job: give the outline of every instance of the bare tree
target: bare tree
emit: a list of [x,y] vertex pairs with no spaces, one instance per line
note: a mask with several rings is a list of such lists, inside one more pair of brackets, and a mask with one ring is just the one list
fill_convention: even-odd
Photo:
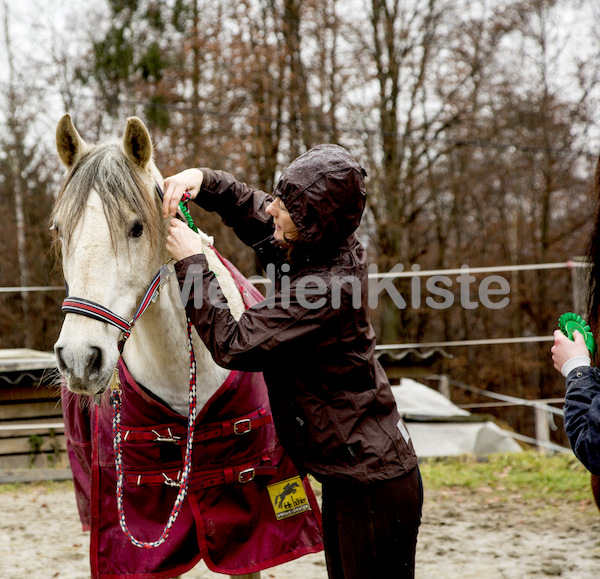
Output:
[[[21,72],[22,62],[18,62],[11,41],[11,23],[8,2],[2,3],[4,42],[8,65],[8,82],[3,85],[0,97],[4,101],[2,122],[0,126],[0,193],[5,215],[2,231],[2,254],[0,276],[2,285],[26,288],[31,285],[49,285],[52,263],[42,257],[48,252],[50,244],[46,217],[49,213],[51,198],[49,194],[50,175],[47,154],[35,132],[41,125],[37,120],[43,100],[38,90],[28,83]],[[0,334],[6,347],[50,347],[46,327],[54,324],[58,314],[54,308],[44,309],[44,305],[52,301],[52,297],[32,294],[24,288],[20,293],[4,295],[0,305]]]

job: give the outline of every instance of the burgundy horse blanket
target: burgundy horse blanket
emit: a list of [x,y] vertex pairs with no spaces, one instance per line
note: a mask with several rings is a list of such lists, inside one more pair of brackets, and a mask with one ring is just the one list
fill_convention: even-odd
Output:
[[[294,466],[279,444],[272,421],[266,387],[262,374],[232,371],[223,385],[198,413],[194,435],[193,464],[187,497],[167,540],[156,548],[138,548],[131,543],[119,525],[116,496],[117,480],[113,448],[112,413],[108,391],[98,406],[63,389],[62,398],[68,453],[74,478],[77,505],[84,529],[91,531],[90,557],[92,578],[96,579],[139,578],[166,578],[185,573],[202,559],[213,572],[235,575],[259,571],[323,549],[320,512],[308,480],[301,480]],[[125,479],[123,488],[125,518],[132,535],[140,541],[155,541],[161,536],[178,492],[177,482],[182,473],[187,431],[187,418],[176,413],[133,380],[122,360],[118,365],[122,394],[121,431]],[[223,260],[234,274],[247,307],[262,297],[229,262]]]

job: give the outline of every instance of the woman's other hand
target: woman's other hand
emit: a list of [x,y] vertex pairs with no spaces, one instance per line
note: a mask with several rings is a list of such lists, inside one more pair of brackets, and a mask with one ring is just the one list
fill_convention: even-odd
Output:
[[201,236],[196,233],[180,220],[173,218],[170,222],[169,233],[166,244],[167,251],[177,262],[192,255],[203,253],[203,244]]
[[175,217],[178,206],[184,194],[188,192],[193,200],[198,195],[203,181],[203,174],[201,170],[194,168],[188,169],[169,177],[164,180],[163,217],[166,218],[170,216]]
[[561,330],[554,330],[554,336],[555,340],[554,345],[551,349],[553,364],[555,369],[561,372],[565,362],[574,357],[579,356],[585,356],[589,357],[589,353],[582,334],[576,330],[573,333],[574,340],[570,340]]

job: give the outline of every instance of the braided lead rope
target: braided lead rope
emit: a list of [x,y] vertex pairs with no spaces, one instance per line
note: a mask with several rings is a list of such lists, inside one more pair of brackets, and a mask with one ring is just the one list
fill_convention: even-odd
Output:
[[188,490],[189,478],[192,466],[192,450],[196,416],[196,364],[192,338],[192,323],[187,317],[188,346],[190,355],[189,414],[186,449],[182,474],[178,483],[165,477],[166,484],[180,487],[169,519],[159,539],[151,542],[140,541],[133,537],[126,523],[123,502],[123,489],[124,473],[122,456],[121,417],[121,392],[118,386],[111,391],[111,400],[113,407],[113,440],[117,478],[117,507],[120,526],[132,544],[138,547],[147,549],[157,547],[165,542],[180,512]]

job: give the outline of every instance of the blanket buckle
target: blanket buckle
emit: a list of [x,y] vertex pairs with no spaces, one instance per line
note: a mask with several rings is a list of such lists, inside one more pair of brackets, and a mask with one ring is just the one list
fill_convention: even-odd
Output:
[[168,436],[164,436],[157,432],[156,430],[152,430],[152,431],[156,436],[156,437],[153,442],[172,442],[174,443],[182,439],[181,438],[181,437],[173,435],[170,428],[167,428],[168,432]]
[[181,487],[181,483],[168,477],[165,473],[161,473],[164,478],[164,484],[168,486],[175,487]]
[[237,420],[233,425],[233,430],[236,435],[241,435],[246,434],[251,431],[251,421],[248,417],[244,419]]
[[242,484],[244,484],[250,482],[254,479],[256,473],[255,468],[249,468],[242,471],[238,474],[238,482]]

